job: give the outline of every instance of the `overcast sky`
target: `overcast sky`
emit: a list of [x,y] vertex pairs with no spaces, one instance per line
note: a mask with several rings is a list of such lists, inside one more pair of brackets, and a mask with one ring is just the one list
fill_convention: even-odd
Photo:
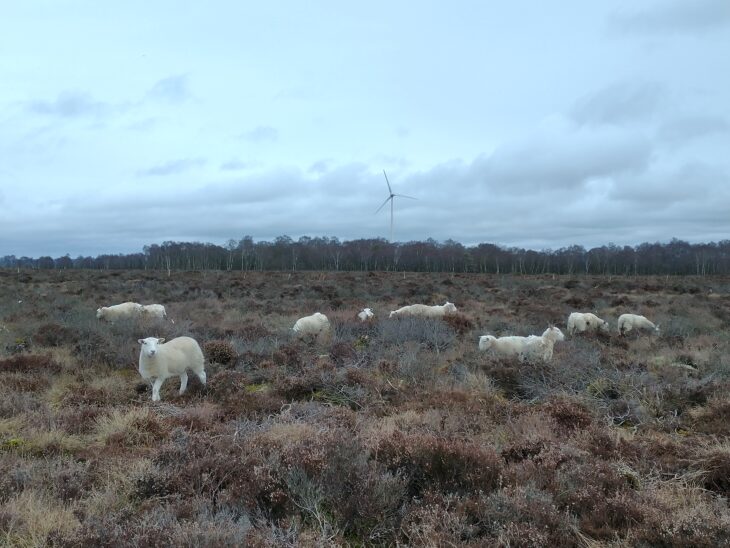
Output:
[[389,237],[389,209],[373,213],[388,196],[382,170],[386,170],[395,192],[416,196],[418,200],[395,199],[395,240],[454,239],[467,243],[489,242],[543,249],[570,245],[633,244],[676,237],[694,242],[730,239],[730,0],[564,1],[339,2],[137,1],[113,2],[47,0],[5,3],[0,18],[0,255],[56,256],[140,251],[143,245],[181,239],[223,244],[230,238],[272,239],[277,236]]

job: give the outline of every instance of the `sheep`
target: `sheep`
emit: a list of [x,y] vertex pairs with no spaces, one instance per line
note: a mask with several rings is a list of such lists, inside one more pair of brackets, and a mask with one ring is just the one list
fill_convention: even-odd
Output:
[[161,319],[166,319],[167,317],[166,311],[164,306],[160,304],[153,304],[149,305],[142,305],[142,314],[146,316]]
[[166,343],[164,338],[149,337],[137,340],[140,345],[139,372],[145,380],[154,379],[152,391],[152,401],[160,401],[160,388],[166,379],[173,376],[180,376],[180,386],[179,393],[183,394],[186,390],[188,378],[186,370],[191,369],[198,377],[204,386],[206,382],[206,374],[204,368],[204,355],[197,341],[191,337],[181,336]]
[[659,334],[659,325],[652,322],[642,315],[630,314],[622,314],[618,319],[618,328],[620,335],[624,335],[630,331],[635,329],[640,330],[653,330],[654,333]]
[[304,335],[309,334],[318,335],[321,333],[328,332],[330,328],[330,323],[327,317],[321,313],[317,312],[311,315],[303,317],[297,320],[292,328],[294,332],[300,335]]
[[599,330],[605,333],[609,332],[609,323],[592,313],[586,313],[574,312],[569,315],[567,326],[567,333],[572,336],[576,333],[580,333],[590,331],[595,331]]
[[112,322],[120,319],[124,319],[136,317],[141,314],[143,308],[140,304],[133,302],[127,302],[107,307],[101,307],[96,310],[96,318]]
[[522,362],[534,359],[539,358],[546,362],[552,360],[553,348],[555,342],[564,340],[564,334],[556,327],[550,327],[544,332],[542,336],[507,336],[498,338],[491,335],[485,335],[480,337],[479,342],[479,349],[483,351],[490,350],[496,354],[505,357],[516,356]]
[[369,308],[365,308],[356,316],[361,320],[359,321],[364,322],[372,318],[374,315],[371,309]]
[[457,313],[457,307],[452,303],[447,301],[444,305],[437,305],[431,306],[420,304],[415,304],[402,307],[394,311],[391,311],[389,317],[391,318],[395,316],[419,316],[429,318],[440,318],[446,315]]

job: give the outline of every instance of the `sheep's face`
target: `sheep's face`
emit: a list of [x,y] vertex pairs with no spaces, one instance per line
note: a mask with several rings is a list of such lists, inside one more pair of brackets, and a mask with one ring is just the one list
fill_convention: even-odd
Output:
[[609,324],[607,321],[603,321],[601,324],[599,329],[603,332],[606,333],[608,333],[610,329]]
[[396,312],[395,311],[391,311],[389,315],[389,318],[391,318],[396,315]]
[[102,308],[98,308],[96,312],[96,318],[99,319],[103,318],[106,307],[100,307]]
[[445,313],[452,314],[457,312],[457,309],[454,304],[450,302],[446,302],[444,306],[444,309]]
[[492,344],[495,339],[495,337],[490,335],[483,335],[485,336],[480,336],[479,341],[479,349],[483,351],[489,349],[492,345]]
[[139,339],[138,342],[141,346],[141,350],[142,354],[150,358],[154,357],[157,353],[160,345],[164,343],[165,339],[163,338],[148,337],[144,339]]

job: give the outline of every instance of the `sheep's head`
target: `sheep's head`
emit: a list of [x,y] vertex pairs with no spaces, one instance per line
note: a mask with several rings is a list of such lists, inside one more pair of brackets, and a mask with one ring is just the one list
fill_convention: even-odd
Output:
[[491,335],[484,335],[479,337],[479,346],[478,344],[479,350],[483,351],[489,349],[492,345],[496,338]]
[[141,353],[146,356],[151,358],[156,355],[158,350],[159,346],[165,342],[164,338],[148,337],[144,339],[138,339],[138,342],[141,346]]
[[444,309],[445,313],[447,313],[452,314],[457,312],[457,310],[456,306],[452,303],[447,301],[444,305]]
[[610,331],[610,327],[608,322],[604,320],[601,324],[599,329],[603,332],[606,333],[607,333]]
[[565,337],[561,330],[557,327],[551,326],[543,333],[542,338],[549,339],[555,342],[560,341],[564,341]]
[[105,310],[108,308],[106,307],[101,307],[97,309],[96,314],[96,318],[99,319],[103,318],[104,316]]
[[392,318],[395,314],[396,316],[396,312],[395,311],[391,311],[389,315],[389,318]]
[[660,324],[656,324],[654,328],[654,333],[658,335],[660,334]]

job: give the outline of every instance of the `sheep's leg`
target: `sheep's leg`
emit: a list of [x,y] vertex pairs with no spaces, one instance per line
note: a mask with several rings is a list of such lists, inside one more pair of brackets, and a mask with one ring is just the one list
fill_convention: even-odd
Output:
[[188,376],[186,372],[183,372],[180,376],[180,385],[179,394],[181,395],[185,392],[187,385],[188,380]]
[[204,370],[201,370],[197,375],[203,385],[207,384],[206,383],[206,378],[207,380],[206,374]]
[[160,396],[159,392],[164,381],[165,380],[158,377],[159,378],[156,378],[153,384],[152,393],[152,401],[158,401],[160,400]]

